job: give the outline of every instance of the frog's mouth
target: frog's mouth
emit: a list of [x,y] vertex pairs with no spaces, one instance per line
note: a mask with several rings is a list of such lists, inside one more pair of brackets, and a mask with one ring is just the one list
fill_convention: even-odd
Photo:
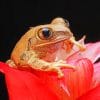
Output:
[[69,39],[67,38],[61,38],[63,39],[58,39],[54,41],[51,41],[44,43],[36,45],[36,47],[40,47],[48,45],[54,44],[64,41]]
[[[36,47],[40,47],[54,44],[61,42],[66,43],[64,42],[69,41],[69,43],[77,46],[80,50],[84,50],[85,49],[84,45],[80,44],[78,41],[77,42],[73,36],[69,38],[68,37],[64,37],[56,38],[57,39],[53,41],[49,41],[41,44],[36,45]],[[84,35],[82,39],[85,39],[85,37]]]

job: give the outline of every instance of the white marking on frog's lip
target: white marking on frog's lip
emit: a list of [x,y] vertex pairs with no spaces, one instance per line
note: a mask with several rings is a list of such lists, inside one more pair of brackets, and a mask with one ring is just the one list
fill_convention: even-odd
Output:
[[54,41],[49,42],[37,45],[35,46],[37,47],[44,46],[57,43],[68,39],[69,38],[65,38],[65,37],[61,39],[58,39]]

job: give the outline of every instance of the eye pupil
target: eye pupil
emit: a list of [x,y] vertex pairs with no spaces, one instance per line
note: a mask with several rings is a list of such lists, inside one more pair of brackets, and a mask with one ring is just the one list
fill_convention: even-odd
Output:
[[45,38],[49,38],[51,34],[51,33],[50,29],[46,28],[45,27],[42,31],[42,33]]
[[52,35],[53,37],[52,30],[53,29],[46,27],[42,28],[38,31],[38,37],[43,40],[51,39]]

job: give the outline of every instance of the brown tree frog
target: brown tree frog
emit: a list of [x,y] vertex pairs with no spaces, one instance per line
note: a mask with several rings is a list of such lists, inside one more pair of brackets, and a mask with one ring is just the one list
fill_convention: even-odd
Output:
[[52,71],[57,73],[59,78],[62,77],[63,77],[63,73],[61,69],[64,68],[69,68],[74,69],[75,67],[71,65],[66,63],[66,56],[68,52],[67,53],[67,49],[69,51],[72,49],[73,45],[77,45],[80,49],[84,49],[84,45],[83,47],[79,42],[75,41],[73,34],[70,30],[68,21],[66,21],[62,18],[55,18],[50,24],[42,25],[41,25],[34,27],[30,28],[30,30],[23,35],[19,41],[18,41],[11,54],[11,56],[10,60],[7,61],[8,64],[14,68],[22,67],[22,68],[26,67],[30,67],[36,70],[49,71],[53,72]]

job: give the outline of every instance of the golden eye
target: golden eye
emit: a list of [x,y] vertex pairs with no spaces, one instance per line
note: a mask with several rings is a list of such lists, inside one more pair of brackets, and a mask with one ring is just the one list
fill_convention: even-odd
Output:
[[52,29],[47,27],[43,28],[41,28],[38,33],[38,37],[41,39],[45,40],[51,38],[52,36]]

